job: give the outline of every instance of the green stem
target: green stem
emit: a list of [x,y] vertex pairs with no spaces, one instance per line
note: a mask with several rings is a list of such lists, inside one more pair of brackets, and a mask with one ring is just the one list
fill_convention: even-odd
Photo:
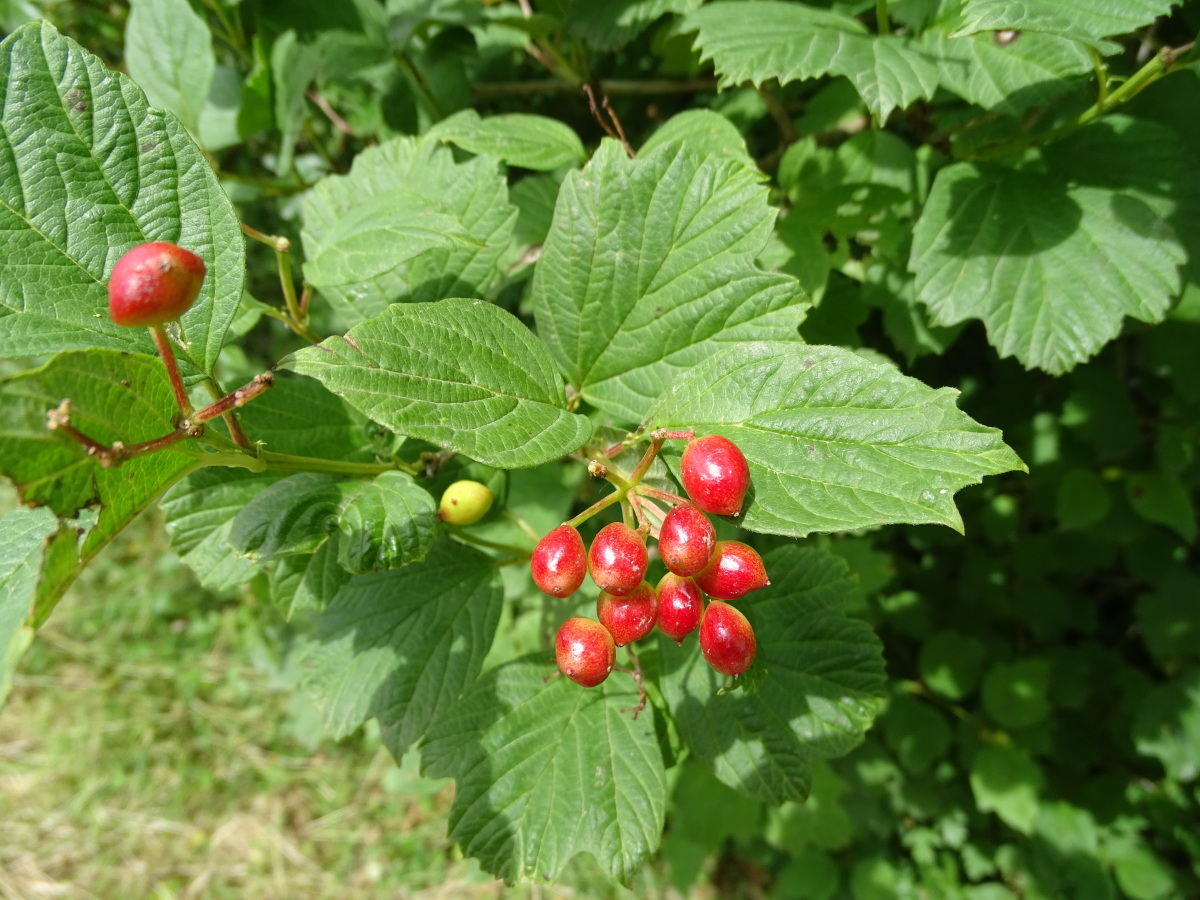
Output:
[[445,525],[450,534],[464,542],[483,548],[506,552],[527,559],[532,558],[532,553],[529,549],[492,541],[478,537],[457,526]]
[[888,5],[888,0],[876,0],[876,15],[878,34],[883,35],[890,33],[890,27]]

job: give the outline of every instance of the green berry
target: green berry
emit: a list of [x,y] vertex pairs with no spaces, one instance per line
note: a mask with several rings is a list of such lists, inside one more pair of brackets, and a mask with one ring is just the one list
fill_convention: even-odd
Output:
[[450,485],[443,494],[439,506],[438,518],[452,525],[470,525],[480,520],[489,510],[493,501],[493,493],[489,488],[478,482],[470,480],[460,480]]

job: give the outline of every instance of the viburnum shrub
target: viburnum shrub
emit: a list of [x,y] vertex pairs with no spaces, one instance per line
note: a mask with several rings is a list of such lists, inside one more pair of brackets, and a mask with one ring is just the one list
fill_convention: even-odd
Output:
[[[0,4],[0,221],[0,468],[23,504],[0,523],[0,702],[26,649],[81,570],[143,510],[158,505],[172,546],[206,588],[277,605],[289,621],[279,652],[318,714],[299,726],[342,739],[372,720],[393,756],[417,753],[424,775],[456,779],[449,834],[484,870],[506,879],[555,879],[580,851],[625,885],[662,846],[682,879],[699,852],[754,855],[702,868],[720,875],[771,867],[772,896],[956,896],[1195,896],[1195,751],[1200,672],[1194,602],[1198,290],[1196,0],[1117,3],[886,2],[352,3],[315,14],[306,5],[138,0],[129,11],[120,72],[44,21],[17,26],[37,4]],[[78,36],[115,61],[105,27]]]

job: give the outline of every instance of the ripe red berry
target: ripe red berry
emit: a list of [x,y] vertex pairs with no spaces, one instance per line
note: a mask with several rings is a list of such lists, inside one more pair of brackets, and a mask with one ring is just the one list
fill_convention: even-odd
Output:
[[558,597],[567,597],[581,586],[587,571],[587,555],[582,538],[574,527],[565,524],[557,527],[546,534],[537,545],[531,559],[531,573],[536,586],[545,593]]
[[605,626],[611,634],[616,645],[620,647],[646,636],[658,621],[659,603],[655,590],[644,580],[638,587],[625,596],[618,596],[602,591],[597,602],[597,616],[601,624]]
[[749,484],[749,470],[745,457],[734,443],[721,435],[711,434],[690,441],[683,451],[680,470],[682,484],[688,495],[700,509],[710,513],[724,515],[739,515]]
[[711,597],[723,600],[737,599],[749,592],[769,584],[761,556],[752,548],[738,541],[717,541],[712,558],[704,569],[694,577],[699,588]]
[[644,538],[633,529],[620,522],[614,522],[603,527],[593,541],[588,554],[589,571],[593,580],[601,590],[617,596],[623,596],[632,592],[642,583],[648,566],[648,558]]
[[205,263],[198,256],[174,244],[166,242],[153,242],[134,247],[122,256],[115,265],[108,286],[110,316],[116,324],[129,327],[158,325],[179,318],[195,301],[206,273]]
[[716,541],[716,535],[712,523],[704,513],[690,504],[680,504],[669,510],[660,527],[659,538],[659,550],[665,564],[670,571],[681,576],[691,576],[702,570],[711,558]]
[[573,681],[585,687],[593,687],[604,681],[613,669],[615,662],[615,646],[612,635],[602,624],[592,619],[577,616],[569,619],[561,625],[556,638],[556,661],[561,672]]
[[699,638],[701,650],[706,660],[713,669],[722,674],[735,677],[745,672],[751,666],[756,654],[756,639],[751,625],[740,611],[722,601],[711,601],[705,611],[700,625]]
[[703,610],[703,596],[693,579],[668,572],[660,581],[656,589],[659,602],[658,628],[678,644],[682,644],[683,639],[699,626]]

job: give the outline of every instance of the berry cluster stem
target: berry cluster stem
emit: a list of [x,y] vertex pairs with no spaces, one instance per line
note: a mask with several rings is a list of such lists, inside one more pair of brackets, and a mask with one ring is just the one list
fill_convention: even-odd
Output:
[[187,395],[178,367],[177,361],[169,338],[162,325],[150,325],[149,329],[167,371],[177,404],[180,410],[185,417],[190,415],[193,410]]

